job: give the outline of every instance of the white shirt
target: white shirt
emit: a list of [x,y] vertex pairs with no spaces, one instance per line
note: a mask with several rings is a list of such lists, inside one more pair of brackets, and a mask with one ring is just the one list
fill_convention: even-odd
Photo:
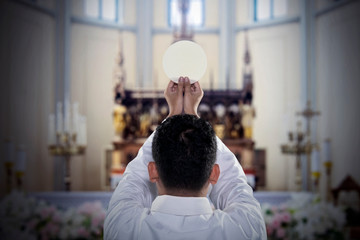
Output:
[[104,239],[136,239],[140,240],[165,239],[169,240],[180,239],[266,239],[265,225],[261,213],[260,205],[254,197],[252,190],[246,181],[245,174],[233,153],[217,138],[217,163],[220,168],[220,176],[218,181],[211,189],[208,195],[216,210],[213,210],[208,199],[200,197],[178,197],[165,195],[157,196],[155,185],[149,181],[147,166],[152,159],[152,147],[153,133],[140,149],[137,156],[127,167],[123,178],[117,187],[110,201],[104,225]]

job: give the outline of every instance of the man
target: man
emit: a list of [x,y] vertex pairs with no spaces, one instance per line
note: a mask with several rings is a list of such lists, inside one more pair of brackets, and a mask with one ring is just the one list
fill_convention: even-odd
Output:
[[[265,227],[259,204],[253,196],[252,190],[246,182],[244,173],[236,158],[214,133],[210,126],[204,121],[197,118],[196,110],[203,96],[203,92],[198,82],[191,85],[188,78],[181,77],[178,84],[170,82],[164,94],[169,106],[170,111],[169,116],[147,140],[141,148],[136,158],[128,165],[123,178],[116,189],[109,204],[108,211],[104,226],[104,239],[111,239],[239,239],[266,239]],[[213,211],[207,195],[215,208]]]

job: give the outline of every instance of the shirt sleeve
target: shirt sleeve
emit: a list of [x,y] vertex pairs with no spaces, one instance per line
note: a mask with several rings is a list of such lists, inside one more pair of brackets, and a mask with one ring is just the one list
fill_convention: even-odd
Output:
[[135,239],[133,234],[137,232],[135,228],[139,226],[139,221],[148,214],[152,202],[155,198],[157,194],[155,184],[150,182],[147,169],[148,164],[152,159],[152,147],[153,133],[145,142],[139,150],[137,155],[127,166],[123,178],[119,183],[110,200],[104,224],[104,239]]
[[260,205],[253,195],[253,190],[247,183],[246,177],[243,170],[235,156],[218,137],[217,140],[217,159],[216,163],[220,166],[220,176],[217,183],[213,186],[209,196],[215,207],[229,215],[232,220],[237,223],[243,233],[244,239],[267,239],[266,234],[265,223],[261,213]]

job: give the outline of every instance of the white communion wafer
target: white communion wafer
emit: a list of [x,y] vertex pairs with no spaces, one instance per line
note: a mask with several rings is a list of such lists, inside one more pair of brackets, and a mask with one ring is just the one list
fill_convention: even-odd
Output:
[[207,58],[205,53],[201,46],[195,42],[186,40],[182,40],[174,43],[168,47],[163,56],[163,65],[164,71],[168,78],[177,83],[180,76],[181,77],[189,77],[191,84],[201,79],[205,73],[207,66]]

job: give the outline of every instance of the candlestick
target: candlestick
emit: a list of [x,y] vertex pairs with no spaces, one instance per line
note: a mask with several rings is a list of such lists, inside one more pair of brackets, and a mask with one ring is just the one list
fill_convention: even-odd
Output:
[[[297,172],[301,168],[300,159],[301,155],[306,155],[307,160],[306,169],[306,177],[305,179],[307,184],[303,186],[303,190],[312,190],[312,184],[311,179],[314,178],[318,179],[320,174],[319,170],[312,172],[312,164],[315,164],[314,167],[315,170],[319,168],[318,160],[311,161],[311,156],[313,151],[318,148],[317,144],[311,141],[311,137],[310,120],[314,117],[320,114],[318,111],[313,111],[311,108],[311,104],[308,100],[307,105],[304,111],[297,113],[297,115],[300,115],[306,118],[306,132],[301,131],[301,121],[299,125],[298,123],[298,128],[296,132],[289,134],[290,143],[288,144],[281,145],[281,149],[283,153],[288,154],[293,154],[297,156],[297,160],[300,164],[297,164]],[[294,136],[295,144],[292,140]],[[319,158],[315,156],[315,160]]]
[[70,162],[71,156],[76,155],[81,155],[85,153],[86,143],[86,117],[79,114],[79,104],[76,102],[71,105],[69,100],[66,100],[64,106],[64,115],[62,109],[62,103],[60,102],[57,103],[56,112],[56,134],[54,131],[55,127],[54,118],[55,118],[54,114],[50,114],[49,119],[49,131],[48,135],[49,143],[49,151],[52,155],[64,157],[65,164],[64,181],[65,189],[69,192],[71,184],[70,177]]

